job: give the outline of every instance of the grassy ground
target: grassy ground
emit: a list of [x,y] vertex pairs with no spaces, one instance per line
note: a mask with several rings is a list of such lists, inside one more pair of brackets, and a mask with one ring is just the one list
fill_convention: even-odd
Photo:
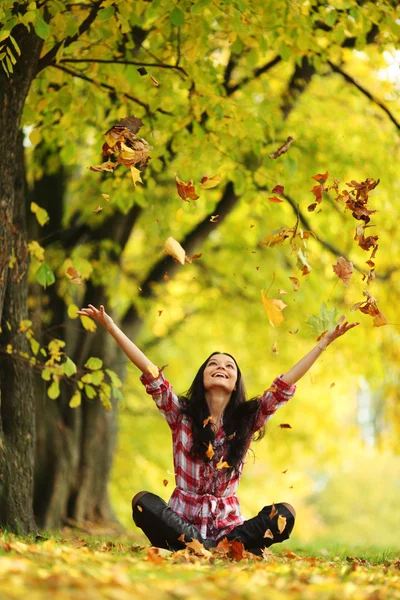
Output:
[[60,534],[23,538],[4,533],[0,537],[0,596],[2,600],[26,597],[32,600],[48,598],[89,600],[146,598],[178,600],[182,599],[199,600],[205,598],[216,599],[229,598],[234,600],[266,597],[270,600],[331,599],[338,598],[378,600],[400,598],[400,567],[399,552],[389,548],[349,548],[338,546],[308,546],[276,545],[263,557],[255,557],[242,552],[240,548],[228,548],[204,554],[201,548],[190,548],[174,553],[146,548],[137,544],[134,538],[113,538],[83,535],[65,529]]

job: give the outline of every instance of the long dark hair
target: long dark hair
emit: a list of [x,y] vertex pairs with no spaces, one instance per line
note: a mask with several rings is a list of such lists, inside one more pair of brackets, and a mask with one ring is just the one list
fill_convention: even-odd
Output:
[[[179,397],[182,413],[191,419],[193,442],[191,452],[193,457],[200,458],[207,462],[210,460],[206,454],[209,443],[215,439],[215,433],[210,421],[204,428],[203,423],[210,415],[209,408],[205,399],[205,391],[203,377],[204,371],[211,357],[217,354],[223,354],[233,359],[237,368],[237,374],[236,389],[232,391],[230,399],[223,416],[223,425],[228,441],[228,455],[224,458],[230,466],[230,470],[238,472],[243,461],[247,447],[253,432],[259,409],[259,396],[247,401],[244,383],[240,369],[234,357],[227,353],[213,352],[200,367],[188,391]],[[253,439],[258,440],[265,435],[265,426],[257,432]]]

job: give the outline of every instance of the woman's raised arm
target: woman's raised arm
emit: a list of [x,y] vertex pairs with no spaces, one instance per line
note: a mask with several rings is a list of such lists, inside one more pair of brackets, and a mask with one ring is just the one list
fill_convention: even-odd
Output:
[[108,330],[113,337],[130,360],[144,373],[153,372],[156,368],[150,360],[146,356],[121,330],[114,322],[113,320],[106,312],[102,304],[99,309],[89,303],[88,308],[84,308],[78,311],[79,315],[87,316],[91,318]]
[[339,320],[337,326],[326,334],[324,338],[305,356],[289,370],[286,374],[282,376],[282,380],[289,384],[295,384],[310,368],[319,357],[329,344],[360,323],[358,322],[350,324],[346,321],[344,321],[345,317],[343,314]]

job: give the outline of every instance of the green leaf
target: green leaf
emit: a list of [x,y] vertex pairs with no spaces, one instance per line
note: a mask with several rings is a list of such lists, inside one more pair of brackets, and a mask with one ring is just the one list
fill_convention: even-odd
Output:
[[31,337],[30,339],[29,337],[29,343],[31,347],[32,353],[36,356],[40,348],[40,344],[39,343],[35,338]]
[[47,40],[48,36],[49,36],[50,30],[49,26],[44,20],[42,16],[40,15],[36,20],[34,25],[34,29],[37,36],[44,40]]
[[125,400],[124,399],[123,395],[119,389],[114,386],[112,386],[112,391],[114,399],[121,403]]
[[54,399],[58,398],[60,394],[59,381],[56,379],[54,379],[52,384],[50,386],[47,391],[49,398]]
[[46,368],[42,371],[41,378],[46,381],[50,381],[51,377],[51,371],[48,369]]
[[102,360],[96,357],[90,357],[86,362],[84,366],[89,369],[94,371],[102,368],[103,364]]
[[[37,219],[37,220],[41,226],[43,226],[48,222],[50,218],[46,210],[40,207],[34,202],[32,202],[30,206],[31,212],[35,214]],[[30,139],[33,144],[34,142],[34,138],[33,140],[32,134],[38,130],[33,130],[33,131],[30,136]],[[40,140],[40,134],[39,136],[39,142]]]
[[75,363],[68,357],[67,357],[65,362],[63,364],[63,370],[65,374],[69,377],[77,373],[77,368]]
[[337,319],[339,315],[339,311],[334,306],[329,311],[325,303],[321,303],[320,312],[319,316],[309,315],[307,323],[311,328],[315,335],[319,336],[326,331],[328,331],[336,327],[337,323]]
[[177,26],[182,26],[184,23],[184,18],[185,18],[184,14],[180,8],[176,7],[175,7],[171,13],[170,16],[170,21],[172,25]]
[[113,386],[117,387],[115,388],[120,388],[122,385],[122,383],[120,379],[117,374],[113,371],[109,369],[106,369],[106,372],[110,378],[111,381]]
[[97,19],[101,21],[106,21],[110,19],[114,14],[115,13],[115,9],[113,6],[109,6],[109,7],[102,9],[98,12]]
[[89,399],[94,399],[96,396],[96,391],[93,387],[89,385],[85,385],[84,388],[86,395]]
[[81,405],[81,393],[80,391],[76,391],[73,395],[70,400],[69,405],[71,408],[75,408]]
[[55,283],[55,277],[53,272],[47,264],[43,263],[39,268],[36,273],[36,281],[45,288]]
[[94,371],[92,374],[92,381],[93,385],[97,386],[100,385],[104,378],[104,372],[102,371]]

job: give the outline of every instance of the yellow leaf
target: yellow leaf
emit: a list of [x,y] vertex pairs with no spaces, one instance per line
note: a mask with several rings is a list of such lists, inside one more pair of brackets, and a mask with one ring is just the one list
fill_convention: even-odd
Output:
[[79,307],[78,306],[74,304],[70,304],[68,307],[67,312],[69,318],[74,319],[78,318],[79,314],[78,316],[77,312],[79,309]]
[[273,534],[270,529],[267,529],[265,532],[263,537],[266,538],[274,539],[273,538]]
[[300,282],[298,278],[294,277],[289,277],[292,283],[292,287],[294,291],[298,291],[298,290],[300,286]]
[[110,198],[109,194],[104,194],[106,193],[100,195],[104,198],[102,199],[105,199],[107,201],[111,200],[110,199]]
[[80,319],[83,326],[87,331],[95,332],[97,328],[96,325],[96,324],[91,318],[86,316],[80,315]]
[[81,393],[80,391],[76,391],[70,400],[69,405],[71,408],[75,408],[81,405]]
[[141,174],[140,170],[133,166],[130,167],[133,182],[135,187],[138,182],[140,183],[144,183],[143,182],[141,178]]
[[176,259],[183,265],[185,262],[185,258],[186,254],[185,251],[179,243],[174,238],[170,237],[165,241],[164,247],[164,252],[169,255]]
[[214,456],[214,452],[213,447],[210,441],[206,452],[206,456],[210,459]]
[[41,140],[41,133],[39,129],[33,129],[30,134],[29,137],[29,139],[31,143],[33,146],[37,146]]
[[153,364],[150,364],[147,368],[148,371],[152,377],[157,378],[159,375],[159,371],[158,367]]
[[278,299],[268,299],[263,289],[261,292],[262,300],[263,304],[268,316],[269,321],[272,326],[279,326],[285,319],[282,313],[283,309],[287,307],[287,306],[282,300]]
[[210,189],[216,187],[221,181],[221,174],[217,174],[211,177],[204,176],[201,181],[200,186],[203,189]]
[[38,206],[36,202],[31,202],[30,208],[32,213],[36,215],[37,220],[41,226],[45,225],[49,220],[50,219],[48,214],[46,210]]
[[284,531],[287,521],[286,517],[284,517],[280,515],[278,515],[277,526],[280,534],[281,533]]
[[217,470],[218,469],[230,468],[230,466],[227,462],[223,460],[223,458],[222,456],[216,466]]
[[189,548],[194,551],[195,555],[200,556],[207,558],[211,558],[212,557],[212,553],[208,550],[206,550],[204,546],[198,540],[194,539],[190,542],[186,542],[186,547]]

